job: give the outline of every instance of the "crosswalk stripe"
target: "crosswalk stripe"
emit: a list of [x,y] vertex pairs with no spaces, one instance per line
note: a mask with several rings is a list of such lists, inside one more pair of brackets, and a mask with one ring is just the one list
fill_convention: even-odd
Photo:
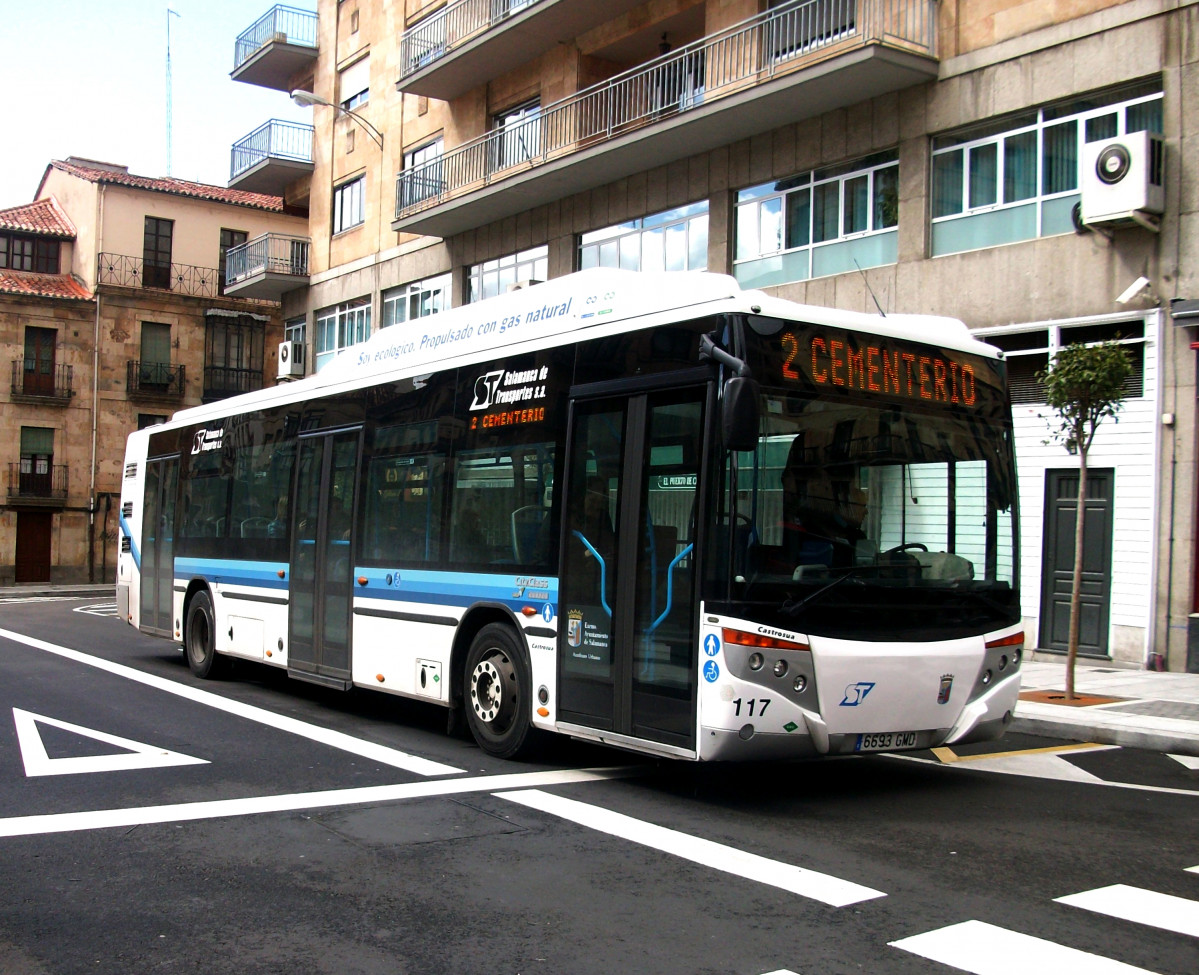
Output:
[[1056,898],[1056,902],[1084,909],[1112,917],[1199,938],[1199,902],[1180,897],[1120,884]]
[[1148,970],[978,921],[971,920],[889,943],[894,947],[975,975],[1010,975],[1014,972],[1027,975],[1152,975]]
[[837,907],[885,896],[883,892],[815,871],[773,860],[712,841],[676,831],[595,806],[533,789],[495,794],[500,797],[611,835],[674,855],[701,865],[772,886]]

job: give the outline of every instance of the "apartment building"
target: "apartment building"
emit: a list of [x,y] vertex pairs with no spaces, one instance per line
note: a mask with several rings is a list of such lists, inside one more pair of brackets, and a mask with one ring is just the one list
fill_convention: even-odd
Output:
[[73,157],[48,164],[33,203],[0,211],[0,353],[10,365],[8,389],[0,394],[0,468],[5,478],[0,504],[0,583],[104,581],[115,571],[124,440],[129,431],[161,421],[176,409],[255,389],[275,379],[274,354],[283,332],[279,303],[226,295],[226,253],[231,247],[270,232],[307,233],[303,212],[285,212],[281,198],[174,179],[140,177],[121,166]]
[[319,0],[315,13],[274,6],[238,39],[232,77],[314,103],[312,129],[268,123],[234,147],[232,186],[275,193],[309,210],[309,244],[282,238],[242,247],[229,292],[281,299],[289,343],[285,375],[318,368],[380,327],[422,328],[418,319],[510,288],[596,265],[655,270],[708,269],[793,300],[858,310],[937,313],[958,317],[1009,353],[1021,477],[1022,591],[1029,643],[1049,651],[1065,649],[1078,461],[1051,439],[1037,373],[1064,343],[1119,338],[1137,363],[1119,422],[1104,425],[1090,456],[1083,653],[1133,665],[1199,670],[1196,496],[1195,326],[1199,324],[1199,279],[1193,266],[1197,191],[1185,148],[1198,132],[1199,8],[1185,0],[663,0],[586,3],[575,0]]

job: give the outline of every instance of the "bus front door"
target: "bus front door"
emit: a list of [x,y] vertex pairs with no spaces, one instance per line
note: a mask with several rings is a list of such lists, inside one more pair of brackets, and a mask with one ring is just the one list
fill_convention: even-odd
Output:
[[174,527],[179,464],[179,457],[147,461],[142,518],[139,619],[141,630],[168,637],[174,635],[176,628],[172,626],[174,573]]
[[563,562],[560,580],[559,671],[559,719],[565,723],[694,750],[698,663],[694,543],[702,489],[700,482],[706,387],[692,387],[574,403],[572,413]]
[[300,441],[294,493],[289,595],[289,669],[293,676],[348,689],[351,679],[351,621],[353,590],[352,532],[360,430],[353,430],[302,437]]

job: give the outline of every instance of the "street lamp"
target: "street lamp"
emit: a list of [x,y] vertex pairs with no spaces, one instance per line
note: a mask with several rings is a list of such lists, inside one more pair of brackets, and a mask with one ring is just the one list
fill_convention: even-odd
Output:
[[300,107],[307,107],[319,105],[333,108],[337,114],[343,114],[358,122],[367,132],[381,150],[383,146],[383,134],[370,122],[356,112],[330,102],[311,92],[297,89],[290,92],[290,96],[293,102]]

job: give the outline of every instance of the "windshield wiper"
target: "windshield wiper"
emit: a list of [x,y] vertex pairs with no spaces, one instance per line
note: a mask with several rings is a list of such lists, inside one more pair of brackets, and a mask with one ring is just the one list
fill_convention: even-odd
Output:
[[840,576],[800,600],[786,600],[780,608],[781,612],[788,615],[799,615],[805,607],[832,589],[840,585],[847,580],[869,572],[877,573],[879,566],[875,565],[867,565],[847,568]]

